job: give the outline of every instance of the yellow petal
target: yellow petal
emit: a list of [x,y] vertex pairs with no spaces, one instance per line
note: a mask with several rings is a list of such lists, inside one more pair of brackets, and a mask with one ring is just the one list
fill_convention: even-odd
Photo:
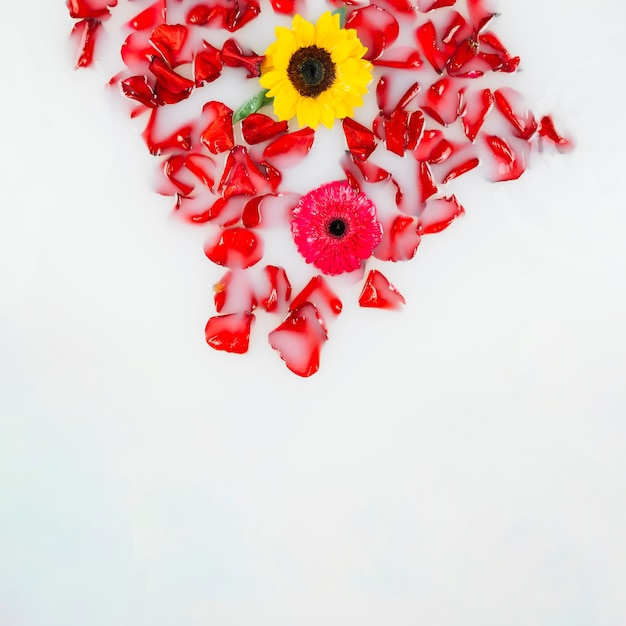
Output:
[[320,112],[318,104],[314,98],[309,98],[305,97],[300,99],[297,105],[297,116],[299,125],[303,127],[307,126],[313,129],[317,127],[320,121]]
[[292,29],[294,33],[297,47],[306,47],[315,44],[315,26],[311,23],[305,20],[297,13],[294,17],[292,25]]
[[340,32],[339,15],[333,15],[328,11],[321,15],[316,24],[316,39],[315,44],[319,47],[323,48],[329,51],[331,50]]

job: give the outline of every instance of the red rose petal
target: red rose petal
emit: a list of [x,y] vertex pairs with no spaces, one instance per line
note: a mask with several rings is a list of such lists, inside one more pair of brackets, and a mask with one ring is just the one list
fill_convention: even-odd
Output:
[[191,147],[191,134],[193,130],[192,126],[188,125],[178,128],[169,135],[167,135],[161,139],[155,138],[155,128],[157,117],[157,112],[161,109],[152,109],[150,115],[147,125],[142,135],[148,147],[151,154],[157,156],[165,152],[181,150],[188,151]]
[[161,24],[155,28],[150,37],[150,41],[155,48],[160,52],[164,60],[172,67],[174,67],[184,61],[179,57],[188,35],[188,30],[186,26],[178,24]]
[[480,160],[476,157],[472,157],[455,166],[451,169],[448,172],[443,178],[442,183],[445,184],[458,177],[470,171],[475,168],[480,164]]
[[232,313],[251,313],[257,306],[257,301],[251,279],[248,272],[244,270],[230,270],[214,286],[214,300],[216,311],[219,313],[231,314]]
[[444,198],[430,199],[427,203],[418,220],[417,232],[420,234],[431,234],[439,232],[443,230],[459,216],[464,213],[464,209],[458,202],[455,196],[454,195]]
[[257,165],[250,156],[247,149],[243,146],[235,146],[230,151],[227,157],[223,174],[218,186],[218,191],[226,198],[236,195],[255,195],[260,192],[266,185],[267,179]]
[[255,264],[262,258],[263,250],[262,242],[253,231],[245,228],[237,227],[223,230],[219,234],[217,238],[207,243],[205,247],[205,255],[216,264],[234,269],[244,269]]
[[307,127],[295,132],[290,133],[277,138],[268,144],[263,151],[263,158],[268,160],[274,165],[278,167],[290,167],[299,163],[308,153],[313,146],[315,131]]
[[288,131],[288,121],[276,121],[272,118],[266,115],[259,113],[253,113],[242,120],[242,132],[244,139],[248,144],[253,145],[264,142]]
[[488,88],[481,91],[468,93],[464,93],[463,100],[462,121],[464,132],[468,139],[472,142],[474,142],[482,126],[487,115],[493,107],[494,103],[494,97],[492,93]]
[[128,26],[138,31],[142,30],[153,29],[159,24],[164,22],[166,18],[166,0],[157,0],[157,1],[138,14],[128,22]]
[[246,69],[248,73],[246,77],[253,78],[261,75],[260,65],[264,57],[257,55],[251,51],[245,53],[234,39],[228,39],[224,44],[222,50],[222,60],[224,65],[231,67],[240,67]]
[[346,21],[346,28],[356,29],[360,40],[367,49],[365,58],[371,61],[381,56],[387,46],[391,45],[399,36],[399,26],[397,21],[391,13],[373,4],[352,11]]
[[430,167],[425,161],[420,161],[418,164],[418,177],[420,196],[420,202],[424,202],[438,191],[437,186],[434,181]]
[[155,108],[162,105],[163,101],[157,96],[153,88],[150,84],[146,76],[133,76],[124,80],[120,83],[123,92],[126,97],[133,99],[141,103],[148,108]]
[[92,64],[94,55],[94,49],[98,33],[102,24],[101,20],[92,18],[86,18],[74,25],[71,35],[80,39],[78,58],[76,64],[77,68],[90,66]]
[[[321,276],[314,276],[307,284],[294,298],[289,307],[289,311],[294,311],[308,303],[315,305],[316,310],[320,312],[322,316],[322,320],[337,316],[342,312],[342,303],[338,296],[331,290],[326,280]],[[321,324],[325,327],[323,320]]]
[[254,197],[247,202],[243,211],[242,220],[243,225],[248,228],[253,228],[259,226],[269,227],[283,224],[289,222],[291,218],[291,212],[296,205],[300,197],[300,194],[289,193],[285,194],[270,194]]
[[195,85],[194,81],[186,78],[178,74],[172,69],[159,57],[153,56],[149,64],[149,69],[156,78],[155,93],[165,104],[173,104],[181,101],[189,97]]
[[440,8],[452,6],[456,3],[456,0],[418,0],[417,5],[420,12],[425,13],[435,9]]
[[89,18],[97,18],[109,15],[109,8],[117,6],[117,0],[66,0],[66,6],[68,7],[71,17],[76,19]]
[[461,95],[462,91],[457,88],[456,83],[447,78],[443,78],[431,85],[424,94],[421,103],[421,109],[427,114],[441,124],[447,126],[451,124],[459,117],[461,104]]
[[418,70],[422,65],[422,60],[418,50],[408,46],[396,46],[384,54],[379,58],[372,62],[376,66],[407,70]]
[[264,290],[259,296],[260,305],[268,312],[273,312],[277,311],[281,304],[286,304],[291,296],[292,288],[284,268],[271,265],[264,267],[264,273],[268,281],[268,289]]
[[234,313],[236,314],[221,315],[210,318],[205,328],[205,334],[206,340],[209,346],[216,350],[224,351],[232,353],[242,354],[248,351],[251,326],[254,320],[254,315],[250,313]]
[[348,149],[353,158],[360,160],[365,160],[370,156],[377,146],[377,141],[373,132],[351,118],[348,117],[342,120],[342,125]]
[[539,136],[544,139],[551,141],[559,151],[564,152],[571,151],[574,147],[574,143],[573,141],[562,136],[557,132],[552,119],[550,116],[543,116],[539,123],[538,130]]
[[271,4],[273,9],[276,13],[289,15],[293,15],[295,12],[295,0],[271,0]]
[[383,237],[380,243],[374,251],[373,254],[377,259],[385,261],[404,261],[413,258],[419,246],[421,238],[417,231],[417,223],[414,218],[404,215],[398,215],[385,221],[383,225]]
[[389,119],[384,121],[384,126],[387,150],[403,157],[406,146],[406,133],[408,125],[408,119],[409,115],[406,110],[396,109],[391,115]]
[[517,153],[505,139],[492,135],[485,135],[484,140],[490,152],[494,159],[495,167],[492,176],[492,180],[499,181],[513,180],[518,178],[522,175],[526,168],[525,155],[521,152]]
[[213,27],[224,29],[233,32],[237,30],[258,16],[260,9],[259,3],[255,0],[218,0],[214,2],[206,2],[195,6],[188,11],[186,18],[187,23],[202,26],[209,24]]
[[422,111],[415,111],[410,112],[407,127],[406,150],[415,150],[422,139],[424,130],[425,120]]
[[300,376],[305,377],[311,376],[318,371],[321,350],[328,337],[318,313],[314,305],[307,302],[297,309],[290,312],[286,319],[268,335],[270,346],[275,349],[291,371]]
[[205,82],[212,82],[220,76],[223,64],[221,55],[221,51],[211,45],[203,40],[204,49],[197,52],[194,58],[194,78],[196,86],[200,86]]
[[536,132],[538,125],[532,112],[523,106],[521,94],[513,89],[504,87],[495,91],[495,104],[498,109],[516,131],[514,135],[527,140]]
[[217,101],[209,101],[203,107],[202,112],[207,116],[208,124],[202,132],[201,137],[201,141],[208,151],[215,155],[226,151],[234,147],[234,140],[232,122],[233,111],[228,107],[222,103]]
[[359,303],[361,307],[372,308],[395,309],[406,303],[405,299],[389,281],[384,275],[377,270],[370,270],[359,298]]

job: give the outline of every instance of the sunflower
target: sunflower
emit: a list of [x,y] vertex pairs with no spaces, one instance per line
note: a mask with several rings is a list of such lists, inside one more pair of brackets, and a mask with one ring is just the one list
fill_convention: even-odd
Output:
[[268,89],[267,98],[273,98],[274,110],[279,120],[288,120],[296,116],[300,125],[316,128],[320,122],[331,129],[335,118],[351,117],[354,108],[363,105],[362,96],[367,93],[367,86],[372,80],[372,65],[362,57],[367,51],[358,38],[356,30],[341,28],[339,15],[324,12],[315,24],[307,21],[299,15],[294,16],[291,29],[279,26],[275,29],[276,39],[267,49],[262,67],[261,86]]

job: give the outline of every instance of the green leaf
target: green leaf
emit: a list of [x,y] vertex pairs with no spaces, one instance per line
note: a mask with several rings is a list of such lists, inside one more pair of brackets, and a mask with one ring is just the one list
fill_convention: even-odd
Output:
[[346,17],[346,7],[345,5],[333,11],[332,10],[332,15],[336,15],[335,14],[339,15],[340,21],[340,27],[343,28],[345,27]]
[[233,123],[236,123],[246,118],[251,114],[257,112],[262,107],[272,102],[274,98],[268,98],[267,95],[268,89],[264,89],[259,92],[247,100],[233,115]]

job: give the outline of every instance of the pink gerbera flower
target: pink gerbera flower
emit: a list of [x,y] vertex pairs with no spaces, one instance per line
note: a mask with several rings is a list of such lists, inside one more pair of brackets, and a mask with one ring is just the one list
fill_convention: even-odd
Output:
[[355,191],[347,181],[335,181],[321,186],[302,197],[293,211],[291,231],[298,250],[307,262],[313,264],[325,274],[334,275],[355,270],[361,267],[363,260],[369,258],[382,237],[382,227],[376,217],[376,207],[365,194]]

